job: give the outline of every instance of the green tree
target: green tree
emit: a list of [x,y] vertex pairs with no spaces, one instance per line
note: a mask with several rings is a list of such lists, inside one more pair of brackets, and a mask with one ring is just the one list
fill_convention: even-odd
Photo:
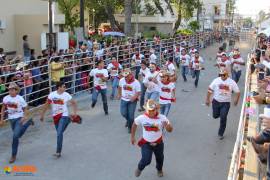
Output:
[[253,21],[251,17],[246,17],[248,18],[244,18],[243,21],[243,27],[246,27],[251,28],[253,23]]
[[64,13],[65,17],[65,23],[64,27],[69,30],[71,30],[73,31],[75,27],[78,27],[80,23],[79,13],[80,12],[76,10],[76,8],[79,4],[79,0],[57,0],[58,6],[61,12]]
[[188,24],[188,28],[192,30],[194,32],[200,29],[200,25],[198,21],[192,21]]

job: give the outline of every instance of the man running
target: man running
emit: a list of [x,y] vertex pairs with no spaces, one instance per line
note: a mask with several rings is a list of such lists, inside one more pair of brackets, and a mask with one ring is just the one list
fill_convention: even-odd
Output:
[[140,107],[139,112],[144,111],[144,108],[143,108],[145,101],[145,95],[147,87],[145,86],[143,82],[144,82],[147,74],[151,72],[150,71],[148,67],[147,68],[147,64],[146,61],[143,60],[141,64],[141,67],[139,75],[139,81],[141,84],[141,88],[140,103]]
[[57,131],[57,144],[56,153],[53,155],[57,158],[60,158],[61,156],[63,140],[63,135],[71,120],[70,121],[69,113],[67,105],[69,104],[72,106],[73,114],[72,116],[77,116],[77,103],[73,100],[71,95],[70,94],[66,92],[66,87],[64,82],[57,82],[56,84],[56,88],[57,90],[50,93],[42,111],[40,120],[43,122],[46,111],[50,108],[50,104],[52,108],[52,114],[56,131]]
[[8,89],[9,91],[9,95],[5,96],[3,99],[3,105],[1,109],[1,114],[0,125],[4,124],[5,111],[7,110],[8,117],[13,133],[12,148],[12,152],[11,157],[9,161],[9,163],[14,163],[16,160],[17,153],[19,144],[19,140],[23,135],[26,131],[30,125],[34,125],[34,123],[32,119],[28,120],[27,118],[29,114],[26,101],[24,100],[22,96],[18,95],[20,91],[20,89],[16,83],[12,82],[9,85]]
[[181,70],[182,76],[184,80],[184,82],[188,82],[187,81],[186,75],[188,74],[189,69],[190,59],[191,59],[189,55],[187,54],[186,49],[183,49],[181,52],[180,60],[181,66]]
[[143,54],[139,54],[141,53],[137,50],[135,54],[133,55],[132,59],[133,63],[131,63],[135,65],[135,78],[138,79],[138,77],[140,69],[141,63],[144,58],[144,55]]
[[111,77],[112,87],[112,93],[110,97],[110,99],[112,99],[113,100],[117,91],[118,86],[119,82],[119,73],[122,69],[122,65],[119,63],[117,61],[115,57],[113,57],[111,62],[108,66],[107,69],[109,72]]
[[164,151],[164,146],[162,134],[162,130],[165,128],[167,132],[172,132],[173,128],[168,119],[163,115],[158,113],[159,109],[159,105],[153,100],[148,100],[145,106],[146,112],[142,115],[138,116],[135,120],[132,126],[131,138],[131,142],[134,146],[136,142],[135,137],[137,126],[141,125],[143,129],[142,139],[138,141],[138,144],[141,148],[141,159],[135,172],[135,177],[139,177],[146,166],[150,164],[152,159],[152,155],[154,152],[156,159],[156,163],[157,175],[162,178],[163,174]]
[[96,104],[99,93],[101,93],[103,104],[103,108],[106,116],[107,114],[108,116],[108,112],[107,95],[107,87],[106,83],[108,80],[109,75],[108,74],[108,70],[106,69],[104,69],[104,62],[101,60],[97,62],[97,68],[91,70],[90,75],[90,76],[94,77],[94,85],[92,97],[92,103],[91,107],[94,108]]
[[158,90],[158,86],[156,82],[155,81],[156,78],[160,78],[158,76],[159,72],[157,70],[156,64],[152,63],[151,63],[149,67],[150,71],[146,76],[146,77],[143,82],[146,87],[147,87],[146,92],[146,100],[151,99],[152,99],[156,101],[158,100],[159,96]]
[[121,99],[120,108],[121,115],[126,119],[126,127],[128,127],[128,133],[132,132],[131,131],[131,127],[133,123],[134,119],[137,102],[138,99],[140,95],[141,89],[141,87],[139,81],[135,79],[130,69],[125,69],[122,73],[123,78],[120,79],[118,91],[118,99]]
[[246,65],[245,64],[244,60],[243,59],[240,54],[239,49],[236,48],[234,52],[233,53],[231,60],[232,66],[232,79],[237,83],[239,82],[241,75],[242,70],[242,66]]
[[203,65],[204,63],[204,61],[202,57],[200,56],[198,50],[196,53],[195,51],[195,55],[191,60],[191,66],[193,70],[193,78],[195,78],[195,80],[194,84],[196,88],[198,87],[198,83],[200,74],[200,71],[204,69]]
[[224,138],[224,134],[226,127],[227,120],[227,116],[229,112],[231,99],[232,99],[232,92],[235,92],[236,94],[234,102],[235,107],[238,104],[240,96],[240,91],[235,81],[230,78],[228,73],[225,69],[220,71],[219,76],[221,76],[213,80],[208,89],[208,91],[206,99],[206,105],[210,107],[210,98],[212,94],[213,96],[212,104],[213,114],[213,118],[218,119],[216,118],[220,118],[220,125],[218,133],[218,135],[221,141]]

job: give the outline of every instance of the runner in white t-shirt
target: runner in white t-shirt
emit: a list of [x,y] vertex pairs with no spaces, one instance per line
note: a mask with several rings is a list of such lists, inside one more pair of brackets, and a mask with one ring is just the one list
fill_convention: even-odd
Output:
[[236,92],[234,104],[235,106],[238,104],[240,96],[240,91],[235,81],[230,78],[229,77],[229,73],[225,70],[221,70],[218,78],[214,79],[214,81],[210,84],[207,95],[206,101],[206,105],[209,106],[210,104],[210,98],[213,93],[212,107],[213,111],[213,118],[220,118],[220,125],[218,133],[219,137],[222,141],[223,137],[226,127],[227,120],[227,116],[229,112],[231,99],[232,99],[232,92]]
[[163,115],[158,113],[159,109],[159,104],[152,100],[148,100],[145,106],[145,110],[146,110],[145,114],[138,116],[135,120],[132,126],[131,142],[134,146],[136,143],[135,135],[138,126],[142,126],[143,130],[142,138],[138,142],[138,144],[141,148],[141,159],[135,172],[135,177],[139,177],[144,168],[150,164],[152,159],[152,154],[154,153],[156,158],[156,162],[157,174],[159,177],[163,177],[163,171],[164,151],[164,147],[162,131],[164,128],[168,132],[172,132],[173,128],[168,119]]
[[69,93],[65,92],[66,88],[65,83],[63,82],[58,82],[56,85],[57,90],[50,93],[46,102],[44,106],[44,108],[41,114],[41,119],[39,119],[43,122],[44,121],[44,117],[46,112],[49,108],[51,105],[52,110],[52,114],[54,122],[55,127],[57,132],[57,147],[56,152],[54,155],[55,157],[60,158],[61,156],[63,140],[63,135],[71,120],[70,121],[69,113],[67,105],[69,104],[71,105],[73,110],[73,115],[71,116],[77,116],[77,103],[73,100],[71,95]]
[[200,75],[200,71],[204,69],[204,65],[203,67],[204,62],[203,58],[200,56],[198,50],[196,53],[195,51],[195,55],[191,60],[191,65],[193,72],[193,78],[195,78],[195,80],[194,84],[197,89],[198,85]]
[[139,112],[144,111],[144,108],[143,108],[145,101],[145,95],[147,87],[145,86],[143,82],[145,81],[146,75],[150,73],[150,71],[148,67],[147,68],[147,64],[146,61],[142,61],[141,66],[140,72],[139,75],[139,81],[141,84],[141,88],[140,103],[140,109],[138,109]]
[[91,70],[89,75],[94,77],[94,85],[92,97],[92,102],[91,107],[94,108],[96,104],[99,93],[101,93],[103,104],[103,108],[106,116],[107,115],[108,115],[107,95],[107,86],[106,84],[108,80],[109,75],[108,74],[108,70],[106,69],[104,69],[104,62],[102,61],[98,61],[97,64],[97,68]]
[[118,91],[118,99],[121,99],[120,110],[121,114],[126,120],[126,127],[128,127],[128,131],[130,134],[131,130],[131,127],[134,120],[134,116],[138,99],[140,95],[141,90],[141,86],[138,80],[135,79],[130,69],[124,69],[122,73],[123,78],[120,79]]
[[135,65],[135,78],[138,79],[138,77],[140,69],[141,63],[144,58],[144,56],[142,53],[141,55],[139,51],[135,51],[137,52],[132,56],[132,69]]
[[161,71],[159,75],[160,76],[160,80],[158,80],[159,94],[159,103],[161,107],[160,108],[160,113],[166,116],[167,117],[169,113],[171,107],[171,103],[174,102],[175,102],[176,98],[175,93],[175,83],[170,81],[170,77],[171,73],[167,71]]
[[26,131],[30,125],[34,125],[34,123],[32,119],[28,120],[27,117],[29,113],[28,110],[26,101],[24,100],[22,96],[18,95],[20,91],[20,89],[16,83],[12,82],[11,82],[8,87],[9,91],[9,95],[8,95],[3,98],[3,105],[1,111],[0,125],[4,124],[4,121],[5,111],[7,112],[8,118],[9,121],[13,132],[12,151],[11,157],[9,161],[9,163],[14,163],[16,160],[17,153],[19,144],[19,138],[21,138]]
[[156,50],[152,49],[150,51],[149,63],[154,63],[154,64],[158,63],[156,62],[157,60],[157,56],[155,55],[155,51]]
[[181,52],[180,60],[181,68],[181,73],[184,80],[185,83],[187,80],[186,75],[188,74],[190,62],[191,58],[187,53],[185,49],[184,48]]
[[156,82],[155,83],[155,79],[159,78],[159,72],[157,71],[156,64],[151,63],[149,67],[150,71],[146,76],[146,77],[143,82],[146,87],[147,87],[146,92],[146,100],[151,99],[156,100],[154,101],[158,101],[159,95],[158,91],[158,86]]
[[107,69],[109,72],[111,77],[112,87],[112,93],[110,97],[113,100],[117,92],[117,90],[119,82],[119,74],[122,69],[122,65],[119,63],[117,61],[115,57],[113,57],[111,62],[108,66]]
[[242,69],[242,66],[246,65],[245,64],[245,63],[243,59],[240,54],[239,50],[237,49],[235,49],[234,53],[233,51],[233,55],[231,59],[232,67],[232,79],[237,83],[238,83],[241,76]]
[[227,56],[226,54],[222,54],[221,58],[219,59],[215,65],[217,68],[218,66],[218,69],[219,71],[225,69],[230,75],[231,69],[231,61]]

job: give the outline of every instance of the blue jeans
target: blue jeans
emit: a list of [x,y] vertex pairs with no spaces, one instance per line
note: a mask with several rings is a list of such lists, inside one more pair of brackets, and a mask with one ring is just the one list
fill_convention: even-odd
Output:
[[233,70],[232,73],[232,78],[237,84],[239,82],[241,75],[241,71],[237,71]]
[[30,57],[30,55],[28,56],[24,56],[24,63],[29,64],[30,62],[31,55]]
[[55,126],[57,133],[57,148],[56,153],[61,153],[62,149],[63,139],[63,134],[70,122],[70,118],[66,116],[63,116]]
[[21,123],[21,118],[17,118],[15,119],[9,119],[10,123],[13,133],[12,150],[12,156],[16,156],[17,154],[17,152],[19,144],[19,138],[21,138],[27,129],[31,124],[32,119],[31,119],[24,124]]
[[198,83],[200,75],[200,70],[194,70],[193,73],[193,78],[195,78],[195,82],[194,83],[196,88],[198,85]]
[[213,98],[212,104],[213,114],[213,118],[218,119],[216,118],[220,118],[220,125],[218,133],[218,135],[223,136],[224,133],[226,128],[227,118],[228,113],[230,108],[230,102],[219,102],[214,99]]
[[164,158],[164,144],[163,142],[155,146],[152,146],[148,143],[144,144],[141,148],[141,153],[142,157],[138,165],[138,169],[142,171],[143,169],[151,163],[152,158],[152,154],[154,153],[156,158],[156,169],[159,171],[161,171],[163,166]]
[[141,83],[141,89],[140,102],[140,108],[143,108],[145,101],[145,97],[146,89],[147,89],[143,83]]
[[117,90],[119,83],[119,78],[117,77],[112,77],[111,82],[112,80],[112,92],[111,97],[114,98],[117,91]]
[[30,86],[26,87],[26,102],[29,102],[30,96],[32,92],[33,88],[33,86]]
[[139,66],[135,66],[135,78],[138,79],[138,77],[141,67]]
[[169,113],[171,107],[171,103],[167,103],[169,104],[160,104],[160,113],[166,116],[167,117]]
[[178,69],[180,66],[180,57],[175,57],[175,62],[177,66]]
[[103,104],[103,108],[105,113],[108,113],[107,97],[107,89],[105,89],[97,90],[94,86],[92,96],[92,107],[96,105],[94,104],[96,104],[99,93],[101,94]]
[[159,96],[159,92],[153,91],[155,92],[146,92],[147,101],[149,99],[155,100],[154,101],[158,102]]
[[122,116],[126,119],[127,123],[129,129],[131,129],[134,119],[135,113],[137,102],[137,101],[132,102],[128,101],[121,100],[120,107],[120,112]]
[[186,83],[187,80],[186,76],[188,73],[188,66],[181,66],[181,73],[183,78]]

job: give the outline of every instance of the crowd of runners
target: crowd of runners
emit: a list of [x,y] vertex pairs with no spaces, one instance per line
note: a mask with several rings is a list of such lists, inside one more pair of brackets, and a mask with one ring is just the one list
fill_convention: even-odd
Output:
[[[111,100],[120,99],[120,112],[124,119],[127,132],[131,134],[131,142],[133,145],[138,144],[141,148],[141,159],[135,172],[135,176],[138,177],[146,166],[151,163],[152,155],[154,153],[156,160],[157,176],[163,177],[164,146],[163,141],[163,131],[172,132],[174,128],[168,119],[171,107],[176,100],[176,95],[179,91],[175,88],[177,83],[185,83],[193,79],[195,88],[199,87],[199,81],[201,70],[207,70],[204,65],[205,61],[201,56],[199,50],[194,47],[188,49],[184,43],[182,43],[174,47],[173,53],[175,58],[171,57],[166,58],[166,62],[160,66],[157,64],[158,58],[154,53],[150,54],[149,59],[145,59],[143,54],[136,52],[132,58],[132,65],[135,66],[135,71],[129,68],[123,68],[114,56],[107,65],[102,59],[96,62],[96,68],[90,70],[89,77],[93,77],[93,87],[91,108],[95,108],[100,93],[103,105],[104,114],[108,116],[111,112],[107,102],[108,82],[112,83],[112,89],[109,95]],[[242,68],[246,63],[241,56],[239,49],[235,48],[227,53],[221,46],[217,54],[215,67],[211,68],[217,68],[217,73],[218,77],[210,84],[207,94],[206,101],[206,106],[212,104],[213,114],[213,118],[220,118],[220,126],[218,132],[219,139],[223,139],[233,91],[235,95],[234,105],[237,105],[240,97],[240,91],[237,84],[241,76]],[[67,91],[65,82],[61,81],[56,83],[55,91],[50,93],[44,106],[39,120],[43,121],[47,110],[51,105],[53,118],[57,135],[57,146],[55,155],[58,159],[61,157],[64,132],[70,123],[81,123],[81,118],[78,113],[77,108],[77,103]],[[8,87],[9,94],[3,98],[3,104],[1,114],[0,124],[3,124],[6,111],[13,131],[12,154],[9,162],[13,164],[16,160],[19,141],[29,126],[34,125],[34,121],[28,118],[29,114],[26,101],[23,97],[19,95],[20,87],[15,83],[11,82]],[[143,131],[142,138],[136,141],[135,137],[137,126],[142,126]],[[143,113],[135,118],[135,112],[138,104],[138,111]],[[72,108],[72,114],[68,110],[68,103]]]

